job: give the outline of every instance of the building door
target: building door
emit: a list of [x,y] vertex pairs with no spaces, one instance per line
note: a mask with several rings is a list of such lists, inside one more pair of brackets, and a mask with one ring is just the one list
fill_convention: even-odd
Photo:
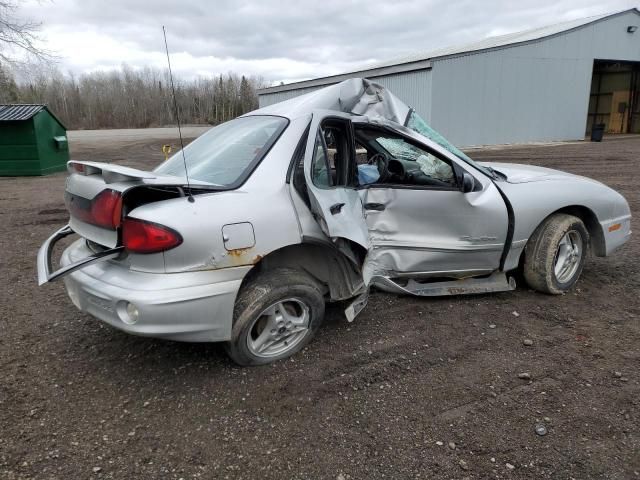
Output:
[[607,61],[595,60],[593,71],[586,131],[588,136],[596,124],[604,124],[606,133],[640,133],[640,62]]

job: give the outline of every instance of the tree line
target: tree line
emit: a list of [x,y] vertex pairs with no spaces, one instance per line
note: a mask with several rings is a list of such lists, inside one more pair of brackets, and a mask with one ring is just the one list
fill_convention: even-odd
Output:
[[[174,103],[168,71],[149,67],[137,69],[124,65],[118,70],[90,72],[79,76],[61,73],[55,66],[17,74],[6,64],[0,63],[0,103],[31,103],[46,104],[68,129],[141,128],[176,124]],[[257,88],[261,86],[261,79],[229,73],[212,77],[203,77],[189,80],[174,78],[176,100],[180,121],[184,124],[195,123],[218,124],[258,108]]]

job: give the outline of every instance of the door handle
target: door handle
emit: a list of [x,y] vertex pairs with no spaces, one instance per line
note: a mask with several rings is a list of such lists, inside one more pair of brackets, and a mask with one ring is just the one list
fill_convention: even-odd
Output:
[[383,211],[386,209],[385,205],[384,205],[380,203],[365,203],[364,205],[364,209],[366,210]]
[[345,203],[336,203],[330,207],[330,213],[333,215],[340,213],[340,212],[343,206],[344,208]]

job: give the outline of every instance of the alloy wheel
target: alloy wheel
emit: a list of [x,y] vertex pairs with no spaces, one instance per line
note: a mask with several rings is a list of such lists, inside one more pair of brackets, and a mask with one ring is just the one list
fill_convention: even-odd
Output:
[[301,300],[297,298],[289,298],[277,302],[265,309],[256,319],[250,327],[247,337],[247,346],[250,352],[254,355],[265,358],[277,357],[295,348],[305,336],[309,330],[310,318],[310,311],[308,306]]
[[582,256],[583,246],[582,238],[579,232],[575,230],[569,230],[562,238],[559,243],[555,258],[554,269],[555,276],[558,282],[563,284],[569,282],[579,269]]

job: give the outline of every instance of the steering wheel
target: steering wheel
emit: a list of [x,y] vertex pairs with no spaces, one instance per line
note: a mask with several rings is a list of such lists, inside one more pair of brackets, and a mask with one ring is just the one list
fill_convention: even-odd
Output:
[[378,182],[383,183],[387,181],[390,177],[390,173],[388,167],[389,159],[387,155],[383,153],[376,153],[368,159],[367,163],[370,165],[376,165],[379,172],[379,177]]

